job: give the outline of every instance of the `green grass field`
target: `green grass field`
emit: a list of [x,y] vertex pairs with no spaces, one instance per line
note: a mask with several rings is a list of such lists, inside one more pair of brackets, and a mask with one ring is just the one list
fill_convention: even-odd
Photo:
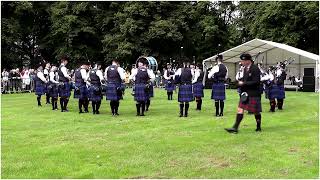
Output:
[[2,124],[1,128],[2,142],[2,178],[319,178],[319,130],[318,93],[287,92],[283,111],[272,114],[268,112],[269,104],[267,100],[263,98],[262,133],[256,133],[254,116],[246,114],[240,128],[239,134],[227,134],[223,128],[232,126],[235,119],[238,100],[238,96],[235,90],[227,90],[227,96],[224,117],[217,118],[213,116],[214,112],[213,104],[210,99],[211,91],[206,89],[203,110],[199,112],[195,111],[195,102],[191,103],[189,118],[178,118],[178,105],[176,93],[173,101],[167,101],[165,91],[156,89],[155,96],[152,100],[150,110],[145,117],[136,117],[135,103],[129,89],[120,105],[120,116],[112,118],[108,104],[104,99],[99,115],[85,114],[78,115],[77,101],[72,98],[69,104],[69,112],[52,111],[50,105],[45,105],[42,97],[43,107],[36,107],[36,98],[34,94],[22,94],[2,95]]

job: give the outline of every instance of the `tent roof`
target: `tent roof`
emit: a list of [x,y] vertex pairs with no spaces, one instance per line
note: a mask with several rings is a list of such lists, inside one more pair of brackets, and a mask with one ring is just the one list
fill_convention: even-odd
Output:
[[[284,50],[285,50],[291,53],[300,55],[316,61],[319,61],[319,55],[314,54],[294,47],[284,44],[258,39],[254,39],[245,43],[230,49],[219,54],[222,54],[224,58],[224,62],[232,62],[234,63],[239,62],[239,56],[244,52],[250,53],[253,57],[257,55],[259,52],[262,53],[277,48]],[[203,62],[210,61],[214,61],[216,57],[216,55],[211,57],[204,60]]]

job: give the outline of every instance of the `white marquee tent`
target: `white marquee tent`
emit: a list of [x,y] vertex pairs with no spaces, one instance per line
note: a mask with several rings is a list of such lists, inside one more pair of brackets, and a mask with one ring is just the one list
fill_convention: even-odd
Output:
[[[218,54],[222,54],[224,58],[224,64],[228,67],[229,73],[229,78],[233,81],[235,81],[235,76],[237,71],[239,67],[239,56],[244,52],[250,53],[255,61],[262,63],[265,67],[273,65],[280,61],[284,61],[286,59],[295,59],[288,67],[287,74],[289,75],[286,77],[293,76],[298,76],[303,77],[304,73],[304,68],[313,68],[315,73],[316,81],[316,91],[320,90],[319,89],[319,80],[320,70],[319,55],[314,54],[291,46],[275,42],[258,39],[254,39],[245,43]],[[211,57],[204,60],[203,61],[204,70],[206,71],[207,68],[214,65],[215,61],[216,55]],[[259,54],[258,58],[256,56]]]

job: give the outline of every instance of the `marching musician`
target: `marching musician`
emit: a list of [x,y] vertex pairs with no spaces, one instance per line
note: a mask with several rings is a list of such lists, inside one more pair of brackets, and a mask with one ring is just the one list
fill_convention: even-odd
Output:
[[[180,117],[188,117],[189,102],[193,101],[194,99],[192,88],[192,80],[194,76],[194,71],[191,70],[190,65],[187,59],[185,59],[181,68],[178,69],[175,74],[176,83],[179,83],[178,102],[180,102]],[[183,113],[184,111],[184,115]]]
[[40,64],[37,69],[37,73],[35,77],[35,95],[37,95],[37,100],[38,106],[42,106],[41,103],[41,96],[45,94],[45,88],[47,83],[47,79],[44,76],[43,72],[43,68],[41,64]]
[[204,97],[204,88],[203,84],[204,72],[203,73],[201,64],[197,64],[194,73],[194,78],[192,82],[193,86],[193,93],[196,100],[197,106],[196,110],[201,110],[202,104],[202,97]]
[[79,113],[83,113],[82,108],[83,106],[84,108],[84,112],[87,113],[89,112],[88,109],[89,102],[88,97],[88,91],[87,84],[88,74],[87,72],[89,68],[89,62],[82,59],[80,60],[82,61],[80,67],[76,69],[74,74],[75,82],[74,98],[79,99],[78,102]]
[[47,87],[51,87],[49,89],[49,93],[51,98],[52,110],[58,110],[57,104],[58,98],[58,83],[59,85],[58,79],[57,68],[56,66],[52,66],[50,70],[49,77],[49,86]]
[[260,81],[260,71],[257,65],[253,64],[253,62],[252,58],[250,54],[244,53],[245,54],[241,54],[240,58],[241,60],[241,64],[245,67],[242,81],[239,81],[238,84],[241,90],[241,95],[237,113],[236,120],[232,128],[225,128],[226,131],[230,133],[237,133],[238,131],[239,126],[243,118],[244,110],[246,110],[255,114],[256,124],[257,126],[256,131],[261,131],[261,116],[260,112],[262,111],[261,104]]
[[61,65],[60,65],[58,70],[59,82],[59,94],[60,100],[61,112],[68,112],[67,106],[68,104],[69,98],[71,94],[71,89],[69,81],[71,80],[71,78],[67,72],[67,70],[66,66],[68,63],[69,58],[66,56],[62,56],[61,61]]
[[[49,76],[51,64],[50,63],[46,63],[45,68],[43,71],[44,77],[45,77],[48,82],[49,80]],[[50,97],[49,92],[47,88],[48,84],[46,84],[45,92],[46,94],[46,104],[50,104]]]
[[103,74],[101,70],[101,65],[100,63],[96,63],[94,66],[94,68],[89,71],[89,78],[88,80],[90,85],[89,90],[89,99],[92,103],[92,108],[93,114],[100,114],[99,109],[101,104],[102,94],[102,90],[101,85],[105,83],[105,81],[103,77]]
[[164,76],[163,76],[165,79],[165,88],[167,92],[168,100],[172,100],[173,92],[175,89],[175,85],[173,79],[174,81],[174,75],[175,73],[173,69],[172,70],[172,65],[168,63],[167,64],[167,68],[164,72]]
[[[228,70],[226,66],[222,63],[223,59],[223,56],[221,55],[217,55],[216,59],[217,65],[215,65],[209,73],[208,76],[208,78],[212,78],[213,79],[212,92],[211,99],[215,99],[216,116],[223,116],[224,104],[224,100],[226,99],[225,94],[225,82],[228,75]],[[220,113],[219,110],[219,106],[220,108]]]
[[277,106],[278,110],[282,110],[283,109],[283,105],[285,97],[285,93],[284,82],[286,78],[285,65],[284,63],[278,63],[276,72],[276,76],[275,80],[279,90],[277,97],[276,96],[277,102]]
[[124,69],[120,67],[119,61],[116,59],[115,58],[112,62],[112,65],[108,66],[105,70],[105,74],[104,76],[107,82],[106,91],[106,100],[110,100],[110,105],[111,111],[113,116],[119,115],[118,111],[121,97],[122,97],[123,93],[122,83],[125,79],[125,76]]
[[144,57],[139,57],[137,61],[138,65],[138,68],[133,70],[131,76],[128,78],[135,81],[134,90],[135,88],[134,98],[136,102],[137,116],[145,116],[144,112],[145,110],[146,102],[149,98],[149,87],[148,83],[154,80],[155,76],[150,69],[147,68],[148,62],[148,60]]

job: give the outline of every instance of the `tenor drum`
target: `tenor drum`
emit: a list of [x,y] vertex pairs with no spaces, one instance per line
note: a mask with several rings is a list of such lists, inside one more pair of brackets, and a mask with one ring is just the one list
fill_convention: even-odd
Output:
[[158,65],[157,61],[154,57],[150,56],[148,57],[146,57],[148,61],[148,68],[153,70],[153,72],[156,72],[158,69]]

